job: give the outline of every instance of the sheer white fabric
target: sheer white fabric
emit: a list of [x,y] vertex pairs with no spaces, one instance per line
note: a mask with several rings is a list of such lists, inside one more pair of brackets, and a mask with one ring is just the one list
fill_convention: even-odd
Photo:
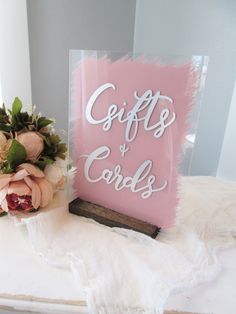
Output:
[[50,208],[31,218],[22,218],[20,222],[26,225],[29,238],[35,250],[49,263],[58,267],[68,268],[73,274],[79,289],[86,291],[89,313],[95,314],[154,313],[161,314],[169,294],[181,289],[195,285],[200,282],[211,279],[219,273],[221,267],[216,255],[218,249],[235,244],[236,228],[236,183],[222,181],[209,177],[186,177],[180,179],[180,203],[178,211],[176,227],[163,231],[155,240],[133,231],[116,228],[111,229],[84,218],[69,214],[65,195],[59,193]]

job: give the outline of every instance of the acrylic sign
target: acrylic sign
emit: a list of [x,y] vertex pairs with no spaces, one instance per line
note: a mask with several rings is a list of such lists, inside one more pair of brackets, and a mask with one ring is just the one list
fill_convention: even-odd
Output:
[[185,137],[188,126],[188,119],[198,87],[200,75],[200,68],[190,59],[182,64],[164,63],[158,59],[142,57],[121,56],[117,58],[113,58],[105,54],[100,57],[93,53],[72,51],[70,63],[70,101],[71,105],[70,118],[70,131],[71,155],[77,170],[74,181],[75,195],[81,198],[162,227],[168,227],[174,224],[176,208],[178,203],[178,167],[180,156],[180,147]]

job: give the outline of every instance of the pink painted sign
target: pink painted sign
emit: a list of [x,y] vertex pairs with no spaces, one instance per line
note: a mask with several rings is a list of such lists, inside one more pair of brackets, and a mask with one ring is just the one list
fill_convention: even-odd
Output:
[[157,225],[161,227],[168,227],[174,224],[176,208],[178,203],[178,166],[180,158],[180,149],[188,128],[188,118],[194,102],[194,96],[199,86],[200,70],[191,59],[181,64],[163,63],[157,59],[139,57],[133,58],[125,56],[114,60],[105,55],[101,57],[91,54],[82,53],[78,59],[71,54],[70,99],[71,106],[70,119],[70,131],[71,155],[77,170],[74,182],[75,195],[85,200],[99,204],[125,214]]

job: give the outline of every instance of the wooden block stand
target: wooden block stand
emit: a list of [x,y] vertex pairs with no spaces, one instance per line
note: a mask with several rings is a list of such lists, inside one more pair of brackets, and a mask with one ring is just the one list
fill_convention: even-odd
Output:
[[155,239],[161,229],[156,226],[149,223],[145,222],[139,220],[120,213],[116,212],[112,210],[83,200],[78,198],[70,203],[69,207],[69,211],[74,214],[88,218],[94,219],[96,221],[107,226],[112,227],[117,227],[129,229],[143,233]]

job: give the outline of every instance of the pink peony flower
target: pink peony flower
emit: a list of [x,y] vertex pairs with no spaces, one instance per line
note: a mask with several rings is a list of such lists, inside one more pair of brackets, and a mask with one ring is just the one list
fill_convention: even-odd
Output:
[[2,149],[6,143],[7,142],[7,138],[6,137],[2,131],[0,131],[0,149]]
[[9,151],[12,141],[11,139],[7,139],[3,132],[1,130],[0,133],[0,162],[4,162],[6,160],[8,151]]
[[52,184],[46,179],[44,174],[41,170],[34,166],[30,164],[24,163],[17,167],[16,173],[12,174],[4,174],[0,175],[0,211],[11,212],[15,212],[22,211],[26,212],[32,209],[36,209],[47,206],[53,197],[53,191]]
[[32,202],[32,198],[30,195],[26,195],[20,196],[14,193],[10,194],[9,193],[6,197],[8,206],[8,208],[10,211],[14,211],[21,210],[28,211],[33,209]]
[[33,161],[37,159],[43,150],[44,149],[44,145],[42,137],[40,136],[35,132],[26,132],[19,135],[18,135],[16,139],[25,147],[27,154],[27,159]]

